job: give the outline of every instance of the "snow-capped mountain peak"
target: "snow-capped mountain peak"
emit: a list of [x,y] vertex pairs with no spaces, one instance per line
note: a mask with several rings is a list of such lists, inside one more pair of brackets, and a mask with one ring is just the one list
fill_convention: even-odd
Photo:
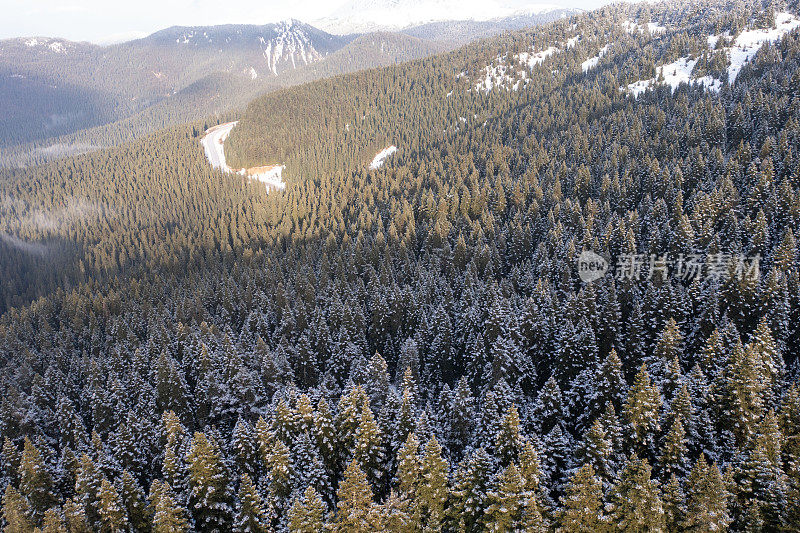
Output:
[[250,25],[231,25],[200,27],[175,27],[159,32],[138,42],[146,44],[153,43],[163,46],[191,47],[214,54],[221,53],[227,50],[237,50],[246,56],[248,64],[241,67],[248,76],[256,80],[259,73],[275,75],[316,61],[343,46],[352,39],[331,35],[295,19],[287,19],[280,22],[260,26]]

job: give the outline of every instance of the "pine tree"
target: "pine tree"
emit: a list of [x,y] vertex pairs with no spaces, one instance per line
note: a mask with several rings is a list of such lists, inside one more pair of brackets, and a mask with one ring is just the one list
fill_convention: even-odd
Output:
[[101,524],[100,531],[114,533],[124,530],[129,523],[126,510],[119,494],[112,483],[103,477],[98,494],[99,502],[99,512]]
[[586,432],[584,436],[583,442],[578,452],[578,457],[581,463],[591,465],[595,474],[601,481],[605,490],[609,488],[614,476],[615,468],[615,462],[613,456],[612,442],[608,437],[599,419],[598,418]]
[[282,508],[287,498],[289,498],[292,488],[292,480],[293,474],[291,468],[291,458],[288,446],[278,439],[271,437],[265,442],[260,445],[260,451],[263,460],[266,467],[269,484],[271,498],[275,502]]
[[124,505],[130,526],[137,531],[147,531],[152,523],[152,516],[147,506],[144,492],[132,475],[126,469],[121,479],[119,493]]
[[2,477],[0,477],[0,481],[6,481],[15,486],[19,484],[19,468],[21,460],[21,454],[10,438],[4,437],[2,450],[0,453],[0,466],[2,466]]
[[373,503],[372,499],[373,495],[364,473],[358,466],[357,461],[351,461],[344,473],[344,477],[337,492],[338,502],[338,513],[332,530],[341,533],[370,533],[372,529],[370,523],[370,514]]
[[92,459],[86,454],[82,454],[79,461],[79,467],[76,476],[76,483],[75,488],[76,498],[82,507],[89,525],[95,528],[99,528],[99,492],[101,485],[103,476]]
[[737,343],[734,347],[730,358],[717,385],[723,410],[721,424],[734,434],[737,444],[741,447],[750,441],[758,421],[763,415],[764,406],[763,395],[765,384],[760,373],[759,357],[751,347],[743,348],[741,343]]
[[337,458],[336,457],[337,438],[332,415],[328,404],[324,399],[320,399],[317,405],[314,421],[314,437],[322,460],[327,470],[328,475],[332,476],[335,470]]
[[673,361],[680,355],[683,338],[678,327],[677,323],[674,319],[670,318],[664,327],[654,349],[652,356],[646,359],[646,363],[648,372],[657,386],[663,386],[667,376],[668,368]]
[[71,499],[67,499],[64,504],[63,509],[67,530],[71,533],[88,533],[94,530],[90,525],[87,517],[85,508],[81,503]]
[[415,434],[411,433],[398,453],[398,464],[396,476],[397,480],[398,493],[401,498],[411,504],[416,503],[417,492],[422,479],[422,463],[419,454],[419,442]]
[[643,451],[652,452],[655,446],[655,437],[660,428],[659,421],[659,409],[661,405],[661,398],[658,388],[651,384],[647,369],[643,365],[634,379],[634,383],[629,392],[628,398],[623,410],[624,416],[631,430],[631,436],[635,449]]
[[607,402],[611,402],[617,410],[621,409],[627,392],[627,384],[624,378],[622,363],[617,354],[616,350],[612,349],[608,356],[604,359],[598,370],[596,381],[597,385],[596,396],[593,403],[598,406],[605,406]]
[[511,405],[503,420],[499,431],[495,439],[495,455],[500,461],[501,465],[508,466],[513,462],[517,462],[523,445],[523,439],[520,424],[519,413],[515,405]]
[[300,498],[296,498],[289,512],[289,531],[292,533],[321,533],[324,531],[325,509],[325,505],[313,487],[309,486]]
[[366,473],[368,479],[373,486],[380,486],[384,474],[383,469],[383,439],[370,407],[369,400],[365,398],[361,410],[360,422],[356,430],[353,457],[358,462],[360,469]]
[[168,483],[155,480],[151,487],[149,498],[152,504],[153,514],[152,533],[185,533],[190,530],[189,523],[187,519],[187,512],[176,499],[174,492]]
[[666,531],[666,526],[663,506],[657,482],[651,479],[651,469],[646,459],[641,459],[631,456],[620,476],[620,481],[613,487],[609,496],[608,518],[613,527],[618,530],[627,532],[642,531]]
[[316,447],[312,442],[308,434],[304,432],[293,443],[293,449],[291,467],[292,477],[291,481],[295,492],[300,493],[309,485],[321,494],[333,498],[332,490],[328,475]]
[[523,479],[516,464],[512,464],[499,475],[497,489],[489,492],[489,506],[486,511],[486,530],[504,532],[521,530],[522,523],[527,499],[534,496],[526,493]]
[[448,463],[441,455],[442,449],[434,436],[427,443],[422,460],[421,470],[422,474],[422,482],[419,486],[417,496],[419,500],[421,523],[426,530],[438,531],[442,527],[445,517],[445,509],[449,494],[448,483]]
[[574,473],[566,487],[564,496],[561,497],[561,507],[558,517],[558,524],[557,531],[566,533],[600,531],[604,530],[604,519],[602,513],[602,503],[603,491],[601,482],[597,477],[591,464],[585,464]]
[[783,524],[786,507],[786,499],[787,487],[785,475],[779,465],[779,458],[773,458],[768,442],[764,435],[759,435],[753,447],[748,454],[741,468],[739,479],[739,497],[743,504],[757,504],[760,518],[767,529],[777,530]]
[[223,532],[230,529],[233,517],[231,491],[220,450],[214,439],[196,431],[187,456],[190,489],[189,500],[196,527],[205,531],[212,532],[216,531]]
[[59,510],[56,508],[51,508],[46,511],[44,516],[42,528],[42,533],[69,533],[65,525]]
[[680,416],[673,421],[673,422],[664,438],[659,459],[659,466],[662,478],[666,479],[669,476],[673,474],[683,478],[688,470],[687,439]]
[[786,512],[787,528],[792,529],[800,528],[800,390],[797,385],[793,385],[785,394],[783,405],[780,412],[780,427],[785,439],[782,454],[784,470],[787,474],[789,489],[787,499],[789,505]]
[[247,473],[242,473],[238,496],[238,504],[235,517],[233,524],[234,531],[241,533],[266,533],[272,531],[272,527],[271,518],[257,489],[251,478]]
[[162,426],[166,441],[164,448],[164,458],[161,470],[164,481],[169,484],[177,494],[180,501],[185,502],[185,496],[188,491],[188,473],[185,456],[186,431],[175,413],[171,411],[162,413]]
[[726,529],[731,521],[728,511],[728,500],[729,496],[722,476],[716,464],[708,465],[703,454],[701,454],[691,471],[686,481],[686,500],[687,504],[686,513],[682,526],[687,531],[722,531]]
[[29,533],[33,531],[33,526],[28,503],[20,493],[10,485],[8,485],[3,496],[2,507],[2,515],[5,523],[4,532],[13,533]]
[[245,473],[252,477],[257,475],[259,471],[258,450],[258,446],[254,432],[251,426],[246,422],[240,418],[237,422],[232,435],[233,441],[233,446],[235,451],[236,463],[240,472]]
[[686,498],[680,482],[676,476],[672,474],[668,482],[663,485],[663,496],[662,496],[666,526],[668,531],[679,531],[685,519],[686,513]]
[[[452,529],[466,532],[481,531],[485,529],[486,511],[489,505],[490,478],[492,474],[493,467],[491,459],[483,448],[479,448],[461,463],[456,472],[451,495],[452,500],[449,511],[449,521],[452,525]],[[534,485],[527,480],[526,490],[535,491]]]
[[377,518],[376,523],[378,526],[375,531],[388,531],[400,533],[413,533],[411,517],[408,515],[406,503],[395,492],[391,492],[383,504],[373,509],[373,516]]
[[54,483],[40,452],[26,436],[19,466],[19,490],[29,503],[31,515],[35,523],[39,523],[43,517],[45,511],[56,503],[56,497],[54,493]]

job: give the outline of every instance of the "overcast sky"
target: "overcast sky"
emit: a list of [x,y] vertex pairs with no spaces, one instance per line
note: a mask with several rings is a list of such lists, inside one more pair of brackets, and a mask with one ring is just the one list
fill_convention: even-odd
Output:
[[[48,36],[80,41],[84,40],[101,43],[117,42],[143,36],[172,25],[207,25],[231,23],[263,24],[292,17],[308,22],[324,17],[350,0],[114,0],[0,0],[0,39],[27,36]],[[546,3],[590,9],[610,2],[604,0],[542,0]]]

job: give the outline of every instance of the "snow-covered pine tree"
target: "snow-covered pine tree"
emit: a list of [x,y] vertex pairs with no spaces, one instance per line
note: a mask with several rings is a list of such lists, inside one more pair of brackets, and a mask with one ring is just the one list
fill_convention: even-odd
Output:
[[232,491],[223,459],[220,449],[214,439],[200,432],[196,432],[192,440],[186,458],[188,464],[189,504],[196,528],[211,532],[222,532],[226,531],[233,519],[233,504]]

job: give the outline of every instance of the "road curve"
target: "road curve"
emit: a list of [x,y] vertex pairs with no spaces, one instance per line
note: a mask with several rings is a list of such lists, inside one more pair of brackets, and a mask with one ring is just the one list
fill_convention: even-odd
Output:
[[230,122],[209,128],[201,141],[204,148],[205,154],[213,168],[225,171],[233,171],[227,165],[224,150],[224,142],[230,132],[237,122]]

